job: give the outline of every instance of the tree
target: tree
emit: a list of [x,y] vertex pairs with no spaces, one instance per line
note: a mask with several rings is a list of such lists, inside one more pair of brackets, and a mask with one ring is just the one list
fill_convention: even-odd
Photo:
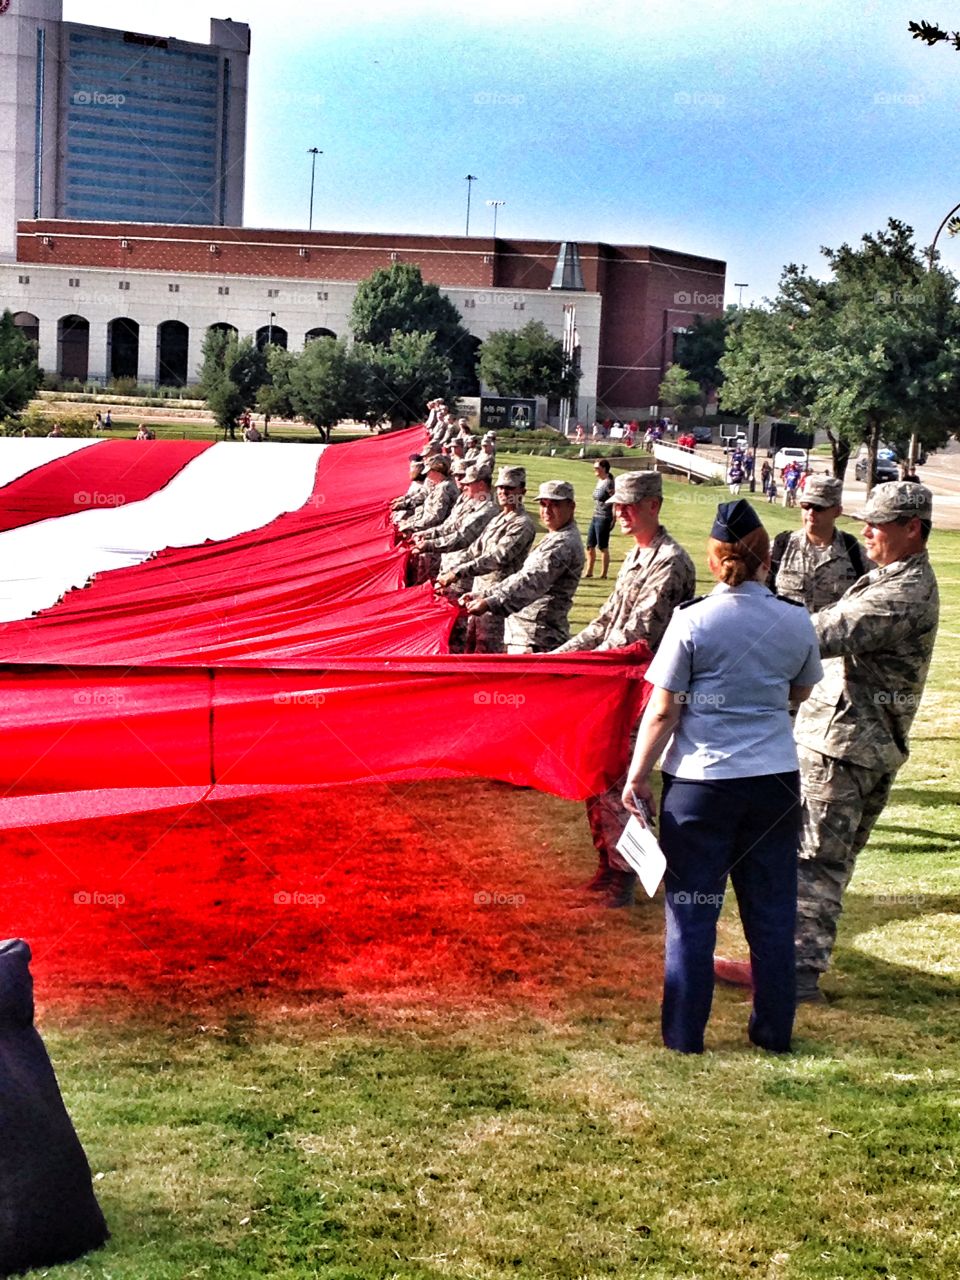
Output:
[[908,28],[914,38],[922,41],[931,47],[939,43],[949,41],[956,50],[960,50],[960,31],[949,32],[921,19],[919,22],[909,21]]
[[753,413],[798,413],[812,426],[826,426],[833,447],[835,475],[843,476],[852,446],[867,444],[868,474],[872,476],[880,441],[902,448],[913,432],[928,450],[943,446],[960,416],[960,309],[955,278],[938,267],[927,267],[913,244],[912,229],[892,218],[883,232],[864,236],[858,248],[823,249],[833,278],[820,282],[795,265],[785,269],[777,298],[765,308],[748,310],[734,326],[721,366],[727,378],[721,395],[725,404]]
[[363,394],[365,409],[362,415],[372,427],[387,418],[393,425],[405,425],[422,419],[424,405],[431,399],[447,397],[450,384],[450,366],[448,360],[437,351],[433,333],[396,333],[392,335],[388,345],[356,344],[354,353],[363,372]]
[[701,387],[683,366],[674,363],[667,370],[658,390],[658,403],[680,418],[689,407],[701,404]]
[[315,425],[326,440],[330,439],[330,429],[344,418],[362,417],[366,408],[367,371],[360,352],[350,348],[345,340],[326,336],[308,343],[301,354],[294,358],[289,357],[286,369],[287,393],[293,412]]
[[36,344],[25,336],[15,323],[11,312],[4,309],[0,322],[0,420],[16,418],[34,396],[42,383],[42,373],[36,360]]
[[204,359],[200,377],[200,388],[217,423],[234,437],[238,419],[246,410],[255,406],[258,389],[268,381],[266,355],[258,350],[250,337],[239,341],[235,332],[219,329],[209,329],[203,343]]
[[274,417],[289,418],[296,416],[290,397],[290,370],[297,357],[282,347],[271,344],[265,348],[267,381],[258,388],[255,400],[255,407],[264,417],[264,436],[268,436],[270,419]]
[[541,321],[531,321],[519,330],[499,330],[492,332],[482,344],[478,369],[482,380],[499,394],[527,397],[544,396],[554,399],[575,396],[578,374],[565,355],[561,341],[551,336]]
[[[388,349],[394,335],[431,334],[430,350],[445,361],[449,369],[447,383],[439,394],[449,397],[471,392],[476,380],[476,351],[474,338],[461,322],[461,316],[455,305],[436,285],[424,282],[420,268],[413,264],[398,263],[375,272],[358,286],[351,311],[351,329],[356,342]],[[421,405],[416,416],[424,411]]]
[[725,351],[728,331],[736,313],[729,312],[722,315],[708,318],[697,315],[685,333],[679,335],[675,353],[676,363],[682,366],[699,385],[704,406],[723,383],[724,377],[719,365]]

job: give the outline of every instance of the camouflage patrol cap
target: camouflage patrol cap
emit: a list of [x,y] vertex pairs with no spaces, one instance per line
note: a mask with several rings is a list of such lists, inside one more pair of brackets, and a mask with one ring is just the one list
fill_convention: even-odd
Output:
[[464,485],[468,485],[481,482],[489,483],[489,476],[486,471],[477,468],[473,466],[468,466],[463,474],[463,481]]
[[656,471],[641,471],[639,472],[624,472],[617,475],[614,480],[614,494],[607,500],[607,505],[630,505],[649,498],[662,498],[662,476]]
[[446,476],[450,475],[450,461],[445,455],[432,455],[426,461],[425,465],[428,472],[433,471],[438,472]]
[[464,458],[453,458],[450,464],[450,476],[463,476],[468,468],[468,464]]
[[552,480],[541,483],[538,493],[538,500],[557,501],[572,501],[576,498],[573,486],[569,482],[558,480]]
[[832,476],[824,474],[810,474],[807,479],[800,496],[801,503],[810,505],[823,509],[840,505],[842,500],[842,481]]
[[853,517],[874,524],[888,523],[906,517],[916,517],[928,521],[932,519],[932,492],[925,486],[916,482],[894,481],[876,485],[871,492],[864,508]]
[[495,487],[526,488],[526,469],[521,466],[502,466],[499,471]]

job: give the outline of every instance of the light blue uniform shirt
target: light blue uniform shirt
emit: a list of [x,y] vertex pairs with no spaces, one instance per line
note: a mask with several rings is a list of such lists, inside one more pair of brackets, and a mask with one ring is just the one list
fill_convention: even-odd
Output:
[[677,607],[646,677],[651,684],[684,696],[682,715],[662,761],[663,771],[687,780],[711,780],[759,776],[796,770],[798,763],[788,706],[789,685],[814,685],[823,677],[817,638],[807,609],[776,597],[766,586],[752,580],[736,588],[718,583],[708,597]]

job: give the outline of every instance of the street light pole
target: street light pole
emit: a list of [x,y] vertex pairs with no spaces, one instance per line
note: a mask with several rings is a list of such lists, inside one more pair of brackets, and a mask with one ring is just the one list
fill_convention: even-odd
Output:
[[[956,204],[946,215],[941,222],[936,232],[932,242],[927,252],[929,260],[929,268],[932,269],[935,261],[936,245],[940,235],[950,221],[960,210],[960,204]],[[954,228],[950,227],[950,235],[954,234]]]
[[271,312],[270,315],[268,327],[267,344],[269,347],[273,342],[273,323],[276,317],[276,312]]
[[496,238],[497,232],[497,219],[499,208],[503,207],[506,202],[502,200],[492,199],[487,199],[486,205],[493,208],[493,237]]
[[733,287],[737,288],[740,291],[738,297],[738,310],[742,308],[742,294],[744,289],[750,285],[746,282],[742,283],[735,282]]
[[470,217],[471,199],[472,185],[478,178],[474,175],[468,173],[465,179],[468,185],[466,216],[466,227],[465,234],[469,236]]
[[308,229],[312,231],[312,225],[314,200],[315,169],[317,156],[324,153],[314,146],[313,148],[308,149],[308,154],[311,154],[312,159],[311,164],[311,174],[310,195],[309,212]]

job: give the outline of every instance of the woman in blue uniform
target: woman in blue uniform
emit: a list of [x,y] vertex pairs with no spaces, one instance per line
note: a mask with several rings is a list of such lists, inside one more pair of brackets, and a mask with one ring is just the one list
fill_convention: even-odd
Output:
[[664,746],[660,841],[666,858],[666,941],[662,1028],[665,1045],[681,1052],[700,1053],[713,995],[713,956],[717,921],[729,875],[751,954],[754,995],[748,1035],[759,1047],[780,1052],[789,1050],[795,1007],[794,937],[799,833],[799,774],[788,707],[803,700],[823,674],[815,632],[806,610],[774,595],[764,584],[770,557],[770,540],[752,507],[744,499],[720,504],[707,548],[708,562],[717,584],[708,596],[677,608],[646,676],[654,688],[643,718],[623,797],[625,806],[637,815],[654,802],[648,778]]

